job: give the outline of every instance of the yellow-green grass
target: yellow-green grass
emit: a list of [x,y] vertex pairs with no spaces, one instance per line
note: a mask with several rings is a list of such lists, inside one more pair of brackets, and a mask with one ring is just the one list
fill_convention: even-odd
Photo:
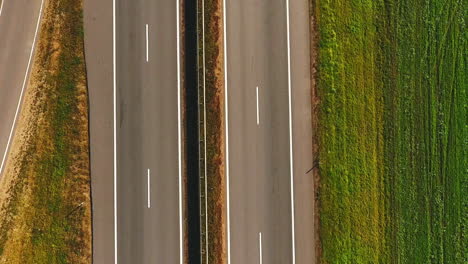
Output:
[[319,54],[318,92],[321,100],[319,117],[320,201],[320,230],[322,250],[321,263],[461,263],[465,259],[467,212],[467,189],[468,157],[466,59],[466,1],[422,1],[410,0],[372,1],[318,0],[314,12],[317,18],[320,38]]
[[376,8],[374,1],[330,1],[318,0],[316,12],[320,36],[319,51],[318,94],[321,100],[319,119],[319,152],[321,183],[320,190],[320,231],[322,247],[322,258],[324,263],[378,263],[386,260],[385,212],[383,185],[383,155],[382,91],[379,77],[377,59],[379,55],[376,41],[378,37],[375,26]]
[[49,0],[45,9],[39,44],[37,48],[31,83],[37,93],[31,95],[34,107],[31,113],[37,116],[32,119],[37,121],[31,134],[18,157],[18,174],[8,192],[9,198],[2,209],[4,218],[0,219],[0,259],[6,263],[33,263],[37,264],[70,263],[91,263],[91,228],[89,187],[89,164],[87,118],[87,99],[83,50],[82,0]]

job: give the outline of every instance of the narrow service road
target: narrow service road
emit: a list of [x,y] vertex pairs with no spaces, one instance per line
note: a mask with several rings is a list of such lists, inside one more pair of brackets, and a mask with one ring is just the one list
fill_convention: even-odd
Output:
[[38,32],[42,10],[43,0],[1,0],[0,9],[0,163],[0,178],[3,171],[7,158],[10,144],[13,138],[17,118],[20,110],[24,92],[28,84],[28,79],[33,57],[35,42]]

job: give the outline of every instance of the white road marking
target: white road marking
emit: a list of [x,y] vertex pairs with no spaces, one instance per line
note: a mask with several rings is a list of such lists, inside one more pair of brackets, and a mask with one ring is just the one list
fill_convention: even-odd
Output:
[[226,195],[227,203],[227,258],[228,264],[232,263],[231,262],[230,233],[230,185],[229,164],[229,124],[228,122],[229,118],[229,114],[228,107],[229,109],[228,100],[228,76],[227,59],[228,61],[227,52],[227,43],[226,26],[227,22],[226,17],[226,0],[223,0],[223,28],[224,54],[224,69],[225,77],[224,75],[225,95],[225,110],[226,142],[226,187],[227,191]]
[[151,208],[151,173],[149,168],[147,171],[147,208]]
[[148,24],[146,24],[146,62],[150,61],[149,60],[149,35]]
[[258,85],[256,88],[256,101],[257,117],[257,125],[259,125],[259,94]]
[[288,86],[289,108],[289,126],[290,160],[290,177],[291,199],[291,217],[292,247],[292,264],[295,264],[295,216],[294,193],[294,173],[293,152],[292,117],[292,110],[291,77],[291,62],[290,39],[290,30],[289,7],[289,0],[286,0],[287,36],[287,52],[288,64],[287,62],[288,68]]
[[[37,37],[40,25],[41,18],[42,16],[43,6],[44,0],[42,0],[41,3],[38,19],[37,20],[35,32],[27,66],[23,81],[19,99],[16,110],[12,125],[10,131],[8,139],[7,144],[2,160],[0,167],[0,175],[2,174],[6,159],[11,142],[15,128],[19,112],[20,112],[21,105],[23,98],[24,91],[27,83],[28,77],[33,56]],[[3,2],[6,0],[2,0],[2,4],[3,6]]]
[[[205,209],[209,208],[208,207],[208,200],[207,177],[207,160],[206,129],[207,125],[206,112],[206,81],[205,58],[205,25],[204,0],[202,0],[202,31],[203,37],[202,35],[203,47],[203,92],[204,104],[203,102],[204,108],[204,163],[204,167],[205,187],[204,185],[205,191]],[[208,224],[208,210],[205,210],[205,229],[206,239],[205,243],[206,255],[209,256],[209,236],[208,229],[209,231]],[[208,256],[206,259],[206,264],[210,263]]]
[[180,66],[180,17],[180,0],[176,0],[177,38],[177,94],[178,116],[178,154],[179,186],[179,260],[180,264],[184,264],[183,235],[183,223],[182,192],[182,161],[181,138],[181,89]]
[[259,232],[259,263],[262,264],[263,262],[262,246],[262,234],[263,233]]
[[114,195],[114,263],[118,264],[118,241],[117,236],[118,232],[117,209],[117,126],[117,116],[116,118],[117,113],[116,109],[117,105],[116,94],[117,90],[116,71],[116,14],[116,0],[113,0],[113,138],[114,156],[113,155],[114,162],[114,191],[113,189]]
[[4,2],[7,0],[0,0],[1,1],[0,8],[0,16],[1,16],[3,9]]

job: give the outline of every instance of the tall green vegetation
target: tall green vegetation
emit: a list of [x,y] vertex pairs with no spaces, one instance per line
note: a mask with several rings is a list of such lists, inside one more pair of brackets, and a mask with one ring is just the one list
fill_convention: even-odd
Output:
[[462,263],[467,258],[466,227],[468,220],[467,205],[468,146],[467,83],[467,40],[466,23],[468,6],[464,0],[405,0],[372,1],[318,0],[314,11],[319,25],[319,71],[318,90],[321,101],[319,119],[319,150],[321,181],[320,187],[322,263]]
[[465,19],[467,10],[466,1],[457,0],[443,1],[407,1],[395,2],[393,17],[396,22],[395,36],[397,63],[393,66],[398,74],[394,86],[386,92],[386,103],[389,109],[386,130],[386,177],[392,181],[391,200],[392,220],[394,227],[392,231],[395,253],[393,257],[395,261],[407,263],[462,263],[466,258],[466,229],[467,218],[466,209],[468,161],[467,92],[467,44]]

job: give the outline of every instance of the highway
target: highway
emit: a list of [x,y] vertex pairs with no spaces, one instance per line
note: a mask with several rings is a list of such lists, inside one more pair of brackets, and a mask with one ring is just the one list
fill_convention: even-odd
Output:
[[35,43],[37,36],[43,2],[39,0],[30,1],[26,0],[1,0],[0,9],[0,163],[0,177],[6,163],[10,144],[13,138],[16,122],[18,118],[25,89],[27,88],[29,74],[33,56]]
[[223,9],[225,42],[224,53],[225,62],[226,130],[226,148],[227,204],[228,264],[249,263],[315,263],[314,212],[314,189],[312,176],[305,173],[312,167],[312,150],[310,60],[310,44],[308,5],[307,1],[291,1],[295,3],[291,7],[288,0],[241,0],[237,1],[225,0],[225,9]]
[[[182,263],[182,235],[180,69],[177,0],[108,0],[93,4],[85,3],[85,10],[98,9],[85,13],[85,24],[92,38],[86,38],[88,69],[90,73],[91,149],[93,184],[93,196],[94,262],[99,263]],[[287,0],[227,0],[224,5],[225,31],[226,116],[228,197],[228,263],[312,263],[315,258],[313,180],[306,173],[312,166],[310,112],[310,64],[307,1],[296,1],[290,6]],[[27,83],[43,1],[3,0],[0,9],[0,133],[1,175]],[[116,8],[110,13],[111,6]]]
[[[91,114],[91,148],[93,192],[94,263],[177,263],[181,262],[180,217],[180,158],[178,93],[176,1],[115,0],[115,15],[112,11],[113,0],[97,1],[86,0],[85,5],[85,34]],[[314,186],[312,175],[307,173],[313,165],[312,144],[310,81],[310,46],[308,1],[292,1],[287,13],[287,0],[225,0],[223,16],[226,22],[224,31],[226,122],[227,205],[228,263],[315,263],[315,243]]]
[[176,0],[109,0],[105,1],[85,1],[85,43],[90,95],[91,167],[93,194],[94,263],[182,263],[182,231],[181,148],[180,71],[178,9]]

